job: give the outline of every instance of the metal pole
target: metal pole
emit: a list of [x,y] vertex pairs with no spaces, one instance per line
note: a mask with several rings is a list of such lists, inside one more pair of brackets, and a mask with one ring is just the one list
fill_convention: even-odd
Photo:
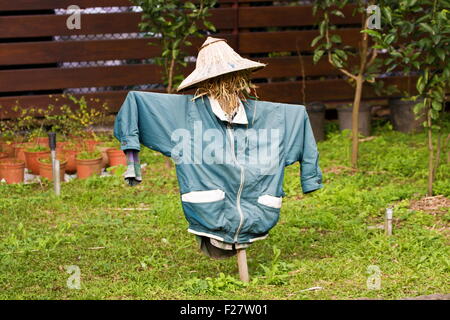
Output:
[[54,190],[56,195],[59,196],[60,194],[61,186],[60,181],[61,183],[60,172],[60,162],[56,157],[56,133],[54,132],[50,132],[49,134],[48,132],[49,140],[49,146],[51,151],[52,165],[52,171],[54,186]]
[[384,225],[385,233],[386,235],[391,236],[392,234],[392,228],[393,212],[393,208],[390,207],[386,209],[385,220],[385,227]]

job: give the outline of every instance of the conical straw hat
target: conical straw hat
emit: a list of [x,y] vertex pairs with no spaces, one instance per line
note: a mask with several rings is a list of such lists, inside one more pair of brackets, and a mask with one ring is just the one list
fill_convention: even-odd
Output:
[[249,69],[253,71],[264,67],[267,65],[265,64],[253,61],[242,57],[238,54],[227,44],[225,39],[209,37],[203,44],[199,51],[196,63],[196,68],[180,85],[176,90],[179,91],[193,86],[205,80],[229,73]]

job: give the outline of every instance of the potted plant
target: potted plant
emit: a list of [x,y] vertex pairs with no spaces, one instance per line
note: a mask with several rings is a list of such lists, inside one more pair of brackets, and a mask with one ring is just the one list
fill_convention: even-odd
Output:
[[4,122],[3,122],[1,123],[0,124],[0,152],[4,152],[8,154],[9,158],[14,156],[14,136],[8,124]]
[[110,165],[109,160],[108,153],[107,155],[107,150],[118,146],[116,142],[102,142],[96,146],[96,149],[100,151],[102,155],[102,167],[105,168],[109,166]]
[[21,160],[12,158],[5,158],[0,160],[0,180],[5,179],[7,184],[13,184],[20,183],[24,182],[24,176],[25,162]]
[[[53,180],[53,168],[52,161],[51,157],[47,156],[48,157],[43,157],[38,159],[39,165],[39,175],[49,180]],[[67,164],[67,160],[62,157],[57,156],[58,161],[59,159],[60,165],[60,181],[64,181],[65,172]]]
[[24,142],[22,143],[15,143],[14,146],[14,157],[25,162],[26,160],[24,151],[25,149],[33,146],[33,143],[28,142]]
[[68,174],[72,174],[76,173],[77,169],[76,160],[76,155],[82,151],[80,144],[75,141],[72,140],[65,143],[63,147],[62,152],[63,153],[66,160],[67,160],[66,171]]
[[26,148],[24,152],[26,161],[26,166],[31,173],[37,175],[39,175],[39,165],[38,158],[43,157],[50,154],[50,149],[41,145],[38,144],[31,147]]
[[85,179],[93,175],[100,175],[102,168],[102,154],[98,151],[88,151],[84,150],[86,151],[82,151],[76,155],[76,164],[77,176],[81,179]]

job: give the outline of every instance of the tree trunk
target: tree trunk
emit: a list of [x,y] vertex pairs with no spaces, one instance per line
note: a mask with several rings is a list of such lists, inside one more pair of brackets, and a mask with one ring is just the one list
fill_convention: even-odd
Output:
[[352,148],[351,163],[353,168],[357,168],[358,154],[359,140],[358,142],[359,128],[359,111],[361,102],[363,83],[363,78],[362,74],[357,75],[355,93],[352,114]]
[[433,172],[433,146],[432,135],[432,131],[431,124],[432,126],[431,113],[430,107],[429,105],[427,112],[427,116],[428,144],[429,157],[428,184],[428,196],[432,196],[433,194],[433,183],[434,179]]

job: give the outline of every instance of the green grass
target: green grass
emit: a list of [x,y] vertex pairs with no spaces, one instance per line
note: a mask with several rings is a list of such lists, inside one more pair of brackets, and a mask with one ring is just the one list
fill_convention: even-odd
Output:
[[[10,186],[0,184],[0,299],[356,299],[361,297],[391,299],[436,293],[449,293],[448,225],[450,218],[450,208],[435,214],[409,209],[410,200],[422,198],[426,194],[427,162],[425,134],[409,135],[393,132],[386,124],[375,127],[375,139],[361,143],[360,169],[354,172],[348,168],[349,142],[345,135],[331,131],[327,141],[319,143],[321,167],[324,173],[324,189],[307,195],[301,194],[298,164],[287,168],[284,186],[286,194],[280,220],[267,239],[254,244],[248,249],[249,269],[253,281],[246,285],[237,280],[236,259],[210,260],[199,251],[194,236],[188,233],[180,204],[175,170],[166,170],[162,156],[147,149],[142,152],[142,161],[149,164],[144,171],[144,183],[131,189],[118,176],[77,180],[63,184],[61,198],[54,197],[51,183]],[[443,161],[434,186],[435,193],[450,197],[450,166]],[[394,235],[386,238],[381,230],[367,227],[382,224],[385,207],[394,204]],[[81,269],[81,290],[67,289],[66,282],[69,276],[65,268],[74,264]],[[366,285],[370,265],[377,265],[381,271],[381,290],[369,290]],[[317,291],[300,291],[315,286],[324,288]],[[124,208],[144,208],[144,210],[120,210]]]

